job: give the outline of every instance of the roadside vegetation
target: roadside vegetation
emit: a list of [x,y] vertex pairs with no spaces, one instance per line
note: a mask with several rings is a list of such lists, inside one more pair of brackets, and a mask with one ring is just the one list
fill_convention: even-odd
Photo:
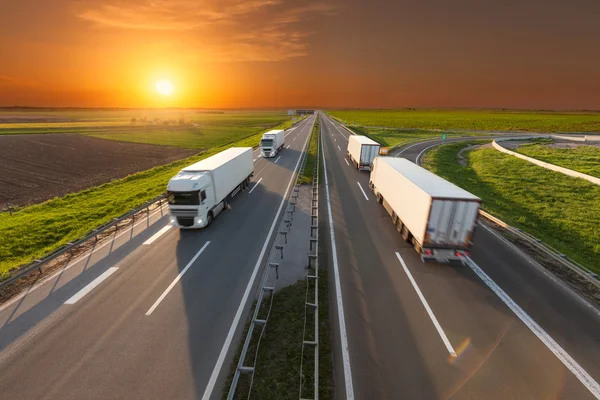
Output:
[[[267,325],[256,358],[256,370],[250,398],[265,400],[295,400],[299,399],[300,375],[300,363],[302,355],[302,348],[306,285],[306,281],[299,281],[295,284],[284,288],[274,294],[273,304]],[[334,387],[332,361],[331,336],[331,328],[329,312],[328,285],[327,269],[319,269],[319,398],[326,400],[333,399]],[[241,374],[235,398],[246,398],[250,389],[250,381],[247,375]],[[242,340],[227,380],[222,398],[226,399],[241,352]],[[257,339],[250,343],[247,353],[246,366],[250,366],[255,359]],[[312,371],[305,370],[305,377],[312,379]],[[312,391],[304,392],[304,397],[311,398]],[[248,321],[243,337],[245,337],[250,325]],[[252,335],[258,337],[258,333]]]
[[319,143],[320,122],[318,118],[317,118],[314,126],[308,150],[307,158],[305,166],[303,173],[299,178],[299,184],[311,184],[313,179],[313,175],[316,159],[317,147]]
[[566,112],[487,110],[423,110],[408,109],[404,110],[344,110],[330,111],[328,114],[350,125],[409,129],[440,130],[495,131],[560,132],[600,132],[600,112]]
[[425,167],[480,197],[483,202],[483,208],[504,221],[535,236],[594,271],[600,273],[600,203],[600,187],[584,180],[569,177],[557,172],[551,171],[490,148],[481,148],[463,152],[467,165],[462,165],[458,159],[458,154],[462,149],[481,142],[463,143],[444,145],[433,149],[425,155],[423,163]]
[[583,145],[579,145],[572,147],[562,148],[552,147],[556,143],[552,140],[542,140],[534,143],[517,147],[514,151],[533,158],[556,165],[600,178],[600,147],[596,146]]
[[[0,215],[0,277],[6,276],[10,270],[39,258],[64,245],[86,235],[90,231],[164,193],[168,180],[184,167],[232,146],[253,147],[259,143],[262,131],[237,142],[225,143],[197,155],[145,171],[86,190],[50,200],[40,204],[24,207],[11,214],[5,212]],[[288,126],[292,122],[286,121],[281,128]]]

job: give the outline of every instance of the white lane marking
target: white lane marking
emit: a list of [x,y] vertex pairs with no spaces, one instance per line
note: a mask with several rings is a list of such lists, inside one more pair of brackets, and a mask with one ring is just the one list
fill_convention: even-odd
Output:
[[[330,120],[329,121],[338,132],[347,140],[348,140],[348,139],[335,124],[335,123]],[[348,129],[347,127],[346,129]]]
[[250,195],[253,192],[263,179],[264,178],[260,178],[252,188],[249,192]]
[[326,197],[328,212],[330,239],[332,251],[334,275],[335,279],[336,298],[340,335],[341,346],[345,385],[346,399],[353,400],[354,398],[352,376],[346,327],[345,320],[338,262],[336,245],[335,240],[334,227],[328,181],[323,140],[323,136],[321,136],[321,150],[323,161],[323,169],[325,181]]
[[458,357],[453,347],[447,337],[442,328],[417,284],[407,267],[399,252],[395,252],[395,253],[403,268],[411,283],[434,325],[445,346],[452,357]]
[[256,162],[257,159],[253,159],[253,162]]
[[357,182],[358,185],[365,198],[368,201],[369,200],[365,192],[359,182]]
[[286,149],[290,149],[288,148],[292,145],[288,145],[287,144]]
[[147,240],[142,244],[145,245],[149,245],[151,244],[170,229],[172,228],[172,225],[169,224],[164,227]]
[[[212,395],[212,393],[230,347],[236,330],[247,302],[259,269],[263,259],[269,242],[284,205],[287,199],[287,195],[297,172],[303,153],[307,146],[310,135],[307,135],[306,141],[298,158],[296,165],[283,196],[279,208],[271,226],[251,276],[233,320],[229,331],[222,348],[201,400],[209,400]],[[313,118],[313,127],[315,120]]]
[[[84,254],[69,264],[50,275],[42,280],[36,285],[31,287],[21,294],[14,297],[0,307],[0,312],[1,312],[26,296],[30,294],[42,286],[79,263],[88,258],[94,253],[114,242],[122,236],[126,234],[130,234],[131,229],[134,229],[142,223],[147,223],[148,219],[153,217],[169,206],[165,205],[156,210],[148,216],[148,218],[142,220],[137,223],[131,228],[129,228],[120,233],[111,240],[107,240],[100,245],[94,248],[89,252]],[[165,216],[161,216],[162,219]]]
[[538,338],[563,364],[566,368],[570,370],[589,391],[598,399],[600,399],[600,385],[540,326],[480,268],[470,257],[465,256],[466,263],[479,277]]
[[164,299],[172,289],[203,252],[207,247],[211,243],[208,240],[203,246],[189,262],[186,266],[177,276],[173,281],[155,302],[145,314],[147,316],[151,315],[153,312]]
[[257,159],[262,157],[262,156],[260,153],[257,157]]
[[442,143],[438,143],[427,147],[421,151],[418,155],[415,160],[417,165],[420,165],[420,159],[424,153],[428,150],[432,148],[444,144]]
[[344,160],[347,164],[349,167],[350,165],[347,160],[347,159],[344,158]]
[[71,305],[76,303],[111,275],[119,269],[116,267],[111,267],[103,273],[70,298],[63,304],[69,304]]
[[437,139],[429,139],[431,140],[420,141],[411,145],[408,146],[402,149],[396,156],[397,157],[398,157],[407,150],[411,148],[421,144],[426,143],[429,141],[435,140],[439,140]]
[[334,138],[334,142],[336,142],[335,136]]
[[277,163],[281,157],[280,155],[274,162],[275,163]]

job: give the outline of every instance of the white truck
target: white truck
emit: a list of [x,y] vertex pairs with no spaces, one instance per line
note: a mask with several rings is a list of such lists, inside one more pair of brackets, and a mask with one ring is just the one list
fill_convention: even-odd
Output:
[[354,166],[361,171],[371,171],[371,165],[375,157],[379,154],[380,148],[380,144],[365,136],[355,135],[350,135],[348,139],[348,146],[347,148],[348,156]]
[[462,252],[470,248],[481,204],[481,199],[406,159],[390,157],[376,157],[373,163],[373,169],[370,175],[370,186],[377,198],[391,216],[392,220],[403,239],[413,244],[417,252],[420,253],[423,261],[453,262],[457,261],[462,262]]
[[231,148],[182,169],[177,175],[170,179],[167,188],[167,195],[169,207],[170,221],[176,227],[183,229],[203,228],[209,225],[213,220],[227,205],[230,199],[247,186],[254,171],[252,148],[248,147],[241,148]]
[[262,157],[272,157],[276,156],[283,147],[285,142],[285,130],[272,130],[263,134],[260,144],[261,152]]

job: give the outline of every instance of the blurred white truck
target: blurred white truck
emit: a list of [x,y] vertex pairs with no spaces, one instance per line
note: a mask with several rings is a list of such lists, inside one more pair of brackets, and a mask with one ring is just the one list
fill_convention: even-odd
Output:
[[263,134],[262,138],[260,143],[261,153],[263,157],[272,157],[276,156],[283,147],[285,142],[285,130],[272,130]]
[[247,186],[254,172],[252,148],[246,147],[242,148],[231,148],[182,169],[177,175],[170,179],[167,189],[168,204],[171,224],[181,229],[202,228],[208,226],[227,205],[230,199]]
[[371,165],[375,157],[379,154],[380,144],[365,136],[355,135],[350,135],[348,138],[348,146],[347,148],[348,156],[354,166],[361,171],[371,171]]
[[390,157],[376,157],[373,163],[373,169],[370,175],[370,186],[379,201],[389,213],[395,226],[405,240],[413,244],[417,252],[420,253],[423,261],[433,260],[440,262],[462,262],[461,252],[470,248],[477,221],[481,199],[406,159]]

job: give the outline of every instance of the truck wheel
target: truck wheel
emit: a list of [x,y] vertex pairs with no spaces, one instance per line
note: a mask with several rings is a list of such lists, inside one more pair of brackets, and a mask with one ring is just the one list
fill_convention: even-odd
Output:
[[212,212],[209,212],[207,218],[207,222],[206,227],[207,227],[212,223],[213,219]]

